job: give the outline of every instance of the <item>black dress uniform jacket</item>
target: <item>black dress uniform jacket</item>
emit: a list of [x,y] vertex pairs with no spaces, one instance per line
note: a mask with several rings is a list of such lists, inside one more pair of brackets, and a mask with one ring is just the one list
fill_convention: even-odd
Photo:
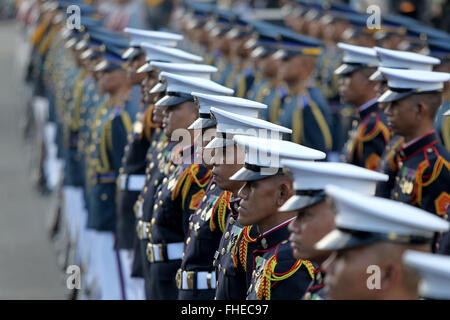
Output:
[[[251,229],[256,229],[256,226],[252,226],[244,227],[238,243],[241,264],[246,266],[247,279],[250,283],[247,292],[247,300],[300,300],[304,295],[312,279],[314,279],[314,267],[310,261],[297,259],[293,255],[293,251],[291,246],[287,239],[290,234],[287,228],[289,222],[285,222],[273,230],[256,237],[251,236]],[[254,247],[248,247],[248,243],[254,243]],[[242,261],[242,257],[246,257],[246,261]]]
[[386,124],[386,118],[382,110],[378,107],[378,103],[375,103],[360,111],[360,120],[350,133],[350,137],[344,147],[343,162],[349,163],[372,170],[377,170],[380,159],[390,138],[390,134]]
[[196,211],[190,218],[189,227],[182,259],[181,267],[177,273],[177,285],[179,289],[178,299],[183,300],[192,300],[196,299],[203,300],[212,300],[215,295],[216,282],[210,284],[207,289],[200,289],[196,288],[196,281],[192,282],[193,288],[181,288],[181,279],[183,271],[193,272],[194,276],[198,271],[203,272],[216,273],[213,265],[214,255],[218,247],[223,234],[228,217],[231,211],[230,201],[232,196],[231,191],[225,191],[219,188],[212,179]]
[[[132,249],[134,244],[134,233],[136,220],[133,208],[140,191],[136,190],[129,190],[125,184],[125,189],[119,189],[117,201],[117,215],[115,239],[115,244],[117,249]],[[128,137],[128,143],[124,151],[124,155],[122,159],[122,167],[119,174],[127,180],[128,175],[144,175],[147,162],[146,157],[150,143],[142,132],[142,120],[139,113],[135,121],[132,132]],[[119,179],[119,184],[122,179]]]
[[314,272],[314,278],[311,282],[306,291],[305,295],[303,296],[303,300],[327,300],[327,296],[325,291],[325,287],[324,280],[325,275],[316,265],[316,268]]
[[231,206],[230,205],[232,211],[229,216],[219,247],[215,254],[213,264],[216,269],[216,277],[217,281],[216,288],[216,294],[215,299],[220,300],[244,300],[246,296],[247,284],[245,271],[239,263],[237,248],[237,241],[243,228],[237,221],[239,203],[240,199],[236,199],[236,201],[232,201]]
[[[389,178],[388,183],[377,184],[377,194],[384,194],[379,189],[386,188],[390,183],[393,187],[388,194],[390,198],[419,207],[427,211],[438,215],[448,220],[446,213],[450,204],[450,196],[449,192],[450,180],[450,168],[449,161],[450,157],[448,151],[439,141],[435,131],[434,130],[413,142],[402,146],[392,153],[392,158],[387,161],[384,173],[388,174]],[[436,251],[436,241],[432,249]]]
[[[188,232],[190,216],[194,213],[203,196],[212,176],[211,171],[202,165],[193,163],[194,149],[193,144],[189,149],[190,155],[181,159],[181,164],[177,166],[173,173],[166,177],[158,187],[153,208],[153,216],[151,220],[148,250],[148,256],[150,263],[149,273],[150,281],[150,294],[148,298],[153,299],[177,299],[178,295],[178,290],[176,284],[176,274],[181,264],[181,256],[177,259],[168,260],[168,246],[183,243]],[[154,250],[158,250],[162,257],[162,261],[152,261],[155,256]],[[176,155],[181,155],[181,152],[177,152]],[[179,163],[176,159],[173,163]],[[153,254],[150,247],[153,247]],[[186,147],[183,152],[187,150]]]
[[138,206],[142,206],[142,216],[140,216],[137,226],[139,249],[139,254],[141,258],[142,269],[145,282],[145,288],[146,296],[150,298],[150,271],[149,273],[150,263],[147,257],[147,247],[149,240],[150,223],[152,222],[153,212],[155,201],[157,194],[158,187],[167,180],[168,175],[175,170],[175,166],[171,162],[171,158],[172,152],[177,143],[173,142],[169,142],[165,136],[161,136],[158,143],[152,142],[154,153],[149,154],[149,165],[146,170],[146,183],[138,201]]

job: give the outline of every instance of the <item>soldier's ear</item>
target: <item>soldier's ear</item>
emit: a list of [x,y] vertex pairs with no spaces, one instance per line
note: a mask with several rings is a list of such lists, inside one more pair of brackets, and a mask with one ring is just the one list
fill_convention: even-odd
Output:
[[289,182],[286,178],[284,182],[283,180],[279,187],[279,196],[277,201],[277,205],[280,206],[281,206],[293,195],[292,188]]

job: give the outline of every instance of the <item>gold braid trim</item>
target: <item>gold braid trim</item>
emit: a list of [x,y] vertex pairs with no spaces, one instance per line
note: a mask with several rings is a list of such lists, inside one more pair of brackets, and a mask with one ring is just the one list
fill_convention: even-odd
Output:
[[285,272],[287,273],[279,274],[275,273],[275,268],[277,264],[276,254],[274,254],[268,261],[264,267],[261,282],[257,290],[257,297],[260,301],[261,299],[270,300],[271,298],[271,290],[272,282],[282,281],[290,277],[303,265],[307,268],[308,272],[312,279],[314,279],[314,268],[310,261],[304,260],[297,260],[289,271]]
[[438,178],[444,166],[449,168],[449,164],[446,160],[439,156],[433,168],[432,175],[425,183],[422,178],[423,177],[423,173],[429,166],[427,161],[425,160],[420,163],[417,170],[415,182],[417,187],[416,190],[416,200],[413,202],[422,205],[422,188],[428,186]]
[[70,128],[74,131],[78,131],[80,126],[80,107],[81,107],[84,90],[84,82],[86,74],[86,71],[83,69],[80,73],[80,74],[75,81],[73,92],[74,100],[73,111],[73,115],[70,121]]
[[231,210],[230,204],[230,200],[232,195],[232,192],[228,191],[223,191],[222,193],[217,200],[213,207],[212,211],[212,215],[210,219],[210,230],[213,231],[216,229],[216,225],[214,221],[214,216],[217,211],[217,218],[221,232],[223,232],[225,228],[225,221],[227,209]]
[[128,113],[126,112],[121,112],[120,115],[122,121],[127,134],[131,132],[132,130],[132,122],[130,117]]
[[[185,169],[178,179],[176,185],[173,190],[172,195],[172,200],[175,200],[178,196],[180,192],[182,185],[189,173],[188,168],[189,170],[189,166],[187,169]],[[189,165],[192,166],[196,164],[194,164]]]
[[271,108],[269,111],[270,112],[269,116],[270,122],[277,124],[278,122],[279,113],[281,108],[281,97],[279,91],[280,90],[276,90],[276,94]]
[[292,141],[299,144],[300,143],[304,142],[304,129],[303,108],[304,106],[300,107],[299,107],[294,111],[292,121]]
[[151,130],[152,128],[156,128],[159,125],[154,124],[152,121],[152,115],[154,108],[154,104],[150,104],[147,109],[145,113],[145,116],[142,121],[143,121],[143,128],[144,126],[143,134],[148,141],[151,141]]
[[111,121],[107,121],[104,126],[101,133],[99,150],[100,152],[100,156],[101,162],[98,169],[98,172],[104,172],[102,173],[110,172],[110,164],[108,158],[107,151],[108,149],[112,150],[112,138],[111,133],[112,129],[112,125]]
[[[251,241],[251,243],[256,242],[256,238],[252,238],[250,235],[250,231],[252,227],[253,226],[245,226],[239,236],[233,249],[233,257],[234,267],[237,267],[237,262],[238,264],[237,257],[238,257],[241,264],[244,270],[246,271],[247,265],[247,259],[248,245]],[[238,255],[236,255],[236,251],[238,251]],[[240,240],[239,246],[237,245],[239,241]]]
[[53,26],[50,31],[44,39],[40,42],[38,50],[41,55],[45,54],[53,43],[53,40],[58,31],[59,30],[55,27],[57,26]]
[[37,45],[43,38],[48,27],[50,23],[50,19],[46,19],[39,24],[32,35],[30,39],[33,45]]
[[238,83],[237,97],[244,98],[244,97],[246,90],[246,76],[244,71],[244,75],[243,75],[239,78]]
[[328,125],[322,113],[322,112],[318,106],[313,100],[310,95],[308,91],[306,92],[309,104],[309,105],[322,133],[322,135],[324,139],[325,144],[325,148],[328,150],[332,150],[332,138],[330,130]]
[[364,135],[364,130],[368,127],[365,124],[359,128],[357,132],[358,142],[358,155],[361,160],[363,153],[363,144],[366,142],[373,140],[377,135],[381,133],[386,143],[390,140],[390,134],[388,129],[382,122],[378,120],[372,131]]

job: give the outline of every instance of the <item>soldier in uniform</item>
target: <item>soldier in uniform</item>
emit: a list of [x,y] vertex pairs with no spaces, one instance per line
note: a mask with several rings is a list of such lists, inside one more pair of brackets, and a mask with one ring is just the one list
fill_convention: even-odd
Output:
[[407,250],[403,256],[403,263],[417,273],[418,273],[420,280],[418,290],[418,296],[424,299],[429,299],[450,300],[450,293],[448,289],[450,286],[450,276],[449,272],[450,268],[450,257],[436,254],[425,253],[413,250]]
[[293,176],[295,193],[278,211],[296,211],[297,215],[288,228],[291,233],[289,238],[296,259],[310,260],[315,268],[315,275],[308,288],[303,299],[308,300],[317,300],[326,299],[324,284],[325,274],[320,268],[322,264],[329,256],[331,252],[316,250],[314,244],[334,229],[334,213],[331,206],[327,203],[324,189],[327,184],[333,184],[342,187],[346,187],[354,191],[369,195],[374,195],[377,181],[384,181],[388,179],[387,175],[353,165],[341,163],[282,160],[283,167],[288,169]]
[[[429,70],[431,71],[433,66],[439,63],[438,59],[419,54],[417,53],[386,49],[378,47],[374,47],[377,53],[378,59],[380,60],[379,67],[397,68],[404,69]],[[384,150],[380,158],[377,170],[381,171],[388,165],[388,161],[392,156],[393,152],[403,144],[403,137],[391,134],[391,137]],[[378,70],[371,75],[369,79],[377,82],[377,94],[379,98],[387,89],[387,81]],[[387,186],[382,188],[378,187],[376,195],[382,197],[389,197],[389,193],[393,186]],[[383,111],[386,103],[379,102],[378,105]]]
[[[257,30],[252,38],[246,43],[247,46],[253,49],[249,56],[255,60],[256,69],[255,69],[254,80],[251,87],[247,90],[247,98],[271,106],[276,97],[279,92],[279,87],[280,83],[278,70],[280,65],[279,60],[273,59],[273,54],[277,49],[278,34],[270,29],[271,25],[265,25],[254,24]],[[269,113],[270,109],[269,108],[262,111],[259,116],[261,119],[268,120],[270,115]]]
[[[146,61],[146,54],[140,45],[142,41],[150,42],[155,44],[172,46],[182,39],[181,35],[164,32],[149,31],[130,28],[125,28],[125,32],[131,36],[130,47],[121,57],[130,61],[128,76],[132,84],[140,90],[144,91],[142,96],[147,99],[142,103],[141,112],[137,113],[133,128],[133,132],[129,137],[122,163],[118,183],[119,189],[117,211],[116,246],[120,251],[124,269],[128,299],[143,298],[144,282],[137,279],[131,279],[133,259],[132,252],[135,240],[136,221],[133,208],[146,179],[145,172],[147,164],[147,154],[153,135],[158,136],[160,122],[155,123],[152,118],[154,97],[146,93],[157,83],[158,73],[153,69],[146,72],[139,72],[141,67]],[[141,89],[138,85],[145,82]]]
[[352,131],[341,156],[342,161],[373,170],[377,169],[380,158],[390,138],[390,134],[386,124],[386,119],[384,114],[377,104],[377,83],[369,80],[369,78],[379,63],[374,49],[346,44],[347,43],[339,43],[338,47],[343,50],[343,64],[336,69],[335,73],[340,75],[339,90],[341,101],[350,105],[357,106],[359,115],[359,120],[355,120]]
[[[447,208],[450,202],[450,198],[445,186],[450,184],[449,155],[444,146],[440,143],[433,126],[434,117],[441,103],[441,91],[444,83],[450,79],[450,74],[419,70],[405,70],[385,68],[380,68],[381,73],[388,79],[388,90],[379,98],[380,102],[387,103],[385,110],[389,125],[395,133],[404,138],[404,144],[395,151],[384,170],[390,177],[388,186],[393,186],[388,195],[393,199],[420,207],[427,211],[442,217],[446,214]],[[439,249],[436,241],[433,246],[433,250]],[[377,188],[385,188],[386,184],[380,184]]]
[[[137,236],[135,250],[135,255],[133,265],[133,273],[144,278],[146,297],[150,297],[150,286],[149,263],[146,250],[149,239],[148,238],[149,227],[153,213],[154,200],[157,188],[164,178],[174,170],[175,166],[170,161],[171,152],[175,145],[175,142],[171,142],[165,134],[157,128],[155,133],[152,137],[151,145],[147,157],[148,164],[145,170],[145,182],[140,194],[135,205],[135,211],[137,219]],[[201,58],[181,50],[172,48],[157,46],[150,47],[146,47],[147,57],[148,63],[141,67],[137,72],[152,72],[156,75],[161,71],[170,71],[177,74],[194,75],[198,77],[204,77],[208,78],[210,73],[215,72],[216,68],[210,66],[190,64],[186,63],[195,61]],[[166,85],[160,82],[153,87],[149,93],[155,103],[166,89]],[[153,107],[153,120],[162,123],[162,109]],[[168,62],[161,62],[155,60],[174,61],[174,63]],[[159,51],[152,50],[156,47]]]
[[242,187],[243,183],[239,181],[233,181],[229,178],[240,169],[244,161],[244,155],[243,150],[237,147],[232,139],[233,134],[258,134],[259,130],[269,128],[275,129],[290,134],[290,130],[270,123],[266,121],[256,119],[254,112],[247,107],[250,105],[256,105],[247,103],[245,107],[239,109],[229,107],[230,112],[224,110],[220,108],[211,108],[211,112],[217,123],[216,137],[205,147],[208,149],[214,149],[213,166],[213,173],[215,181],[221,189],[232,192],[233,197],[230,201],[230,215],[225,224],[223,235],[220,241],[219,246],[214,256],[214,260],[213,264],[216,269],[217,280],[215,300],[236,300],[245,299],[248,286],[246,280],[246,276],[245,271],[239,263],[235,249],[237,240],[243,228],[244,227],[237,222],[238,214],[237,210],[240,200],[237,196],[239,189]]
[[[326,273],[325,284],[329,299],[372,299],[382,300],[405,299],[417,299],[417,290],[418,280],[416,275],[406,268],[402,261],[402,256],[405,250],[411,249],[429,252],[434,233],[449,230],[448,222],[421,209],[388,199],[372,197],[329,184],[325,189],[326,194],[331,200],[336,212],[335,229],[322,238],[315,246],[317,250],[333,251],[330,257],[321,265]],[[368,278],[368,274],[375,272],[379,278]]]
[[314,267],[310,261],[294,258],[291,245],[288,240],[289,235],[288,224],[294,220],[296,215],[295,211],[278,212],[278,210],[294,193],[291,175],[283,171],[279,161],[285,159],[308,160],[317,160],[326,158],[325,153],[287,141],[237,135],[233,138],[240,146],[245,147],[245,165],[229,179],[244,182],[244,186],[239,191],[240,198],[238,222],[244,226],[237,242],[236,249],[240,263],[246,271],[248,288],[247,295],[247,300],[255,300],[300,299],[304,294],[309,284],[314,277]]
[[[446,73],[418,70],[407,70],[384,68],[380,68],[381,73],[388,79],[388,89],[378,100],[386,104],[385,111],[389,125],[394,133],[404,137],[404,144],[393,153],[384,170],[389,176],[388,184],[380,184],[377,188],[393,187],[387,193],[392,199],[414,205],[444,218],[450,202],[450,198],[445,186],[449,185],[450,178],[449,165],[449,155],[444,146],[440,143],[433,126],[434,117],[441,103],[441,90],[446,82],[450,79],[450,74]],[[433,251],[439,249],[438,236],[433,244]]]
[[159,75],[167,81],[166,95],[155,104],[156,108],[164,108],[164,116],[163,125],[165,134],[170,140],[181,139],[172,155],[170,164],[175,166],[174,170],[167,176],[163,180],[156,191],[152,215],[149,227],[147,253],[150,264],[149,269],[149,286],[150,290],[149,299],[176,299],[178,295],[175,278],[180,265],[190,217],[195,211],[205,193],[205,189],[211,179],[211,171],[204,166],[193,162],[193,131],[179,130],[186,129],[194,122],[198,115],[191,92],[196,91],[215,94],[232,94],[233,90],[224,87],[210,80],[163,72]]
[[[192,300],[196,299],[209,300],[214,298],[216,290],[216,274],[213,264],[214,256],[225,230],[225,226],[237,200],[231,190],[224,190],[219,177],[218,181],[212,178],[204,195],[195,212],[191,217],[187,236],[183,253],[181,266],[177,273],[178,299],[183,300]],[[188,128],[192,130],[202,130],[203,141],[201,145],[196,147],[201,149],[204,142],[209,142],[208,138],[215,133],[216,122],[210,116],[210,106],[224,110],[234,111],[239,114],[251,116],[256,118],[259,110],[268,106],[248,100],[235,97],[219,96],[192,92],[199,107],[199,118]],[[214,165],[214,158],[209,157],[201,151],[197,151],[204,164],[211,169],[215,178],[214,170],[218,170]]]
[[136,107],[128,99],[129,89],[128,84],[125,80],[126,74],[124,67],[124,62],[121,58],[122,53],[119,49],[107,44],[104,59],[95,66],[95,71],[99,73],[99,89],[101,93],[107,93],[108,97],[98,109],[96,113],[95,120],[91,127],[92,137],[89,152],[87,175],[89,180],[89,202],[87,227],[96,230],[94,243],[98,257],[98,273],[102,299],[118,299],[123,298],[123,281],[118,253],[114,248],[113,232],[115,228],[116,205],[115,201],[116,187],[116,181],[121,164],[121,160],[127,140],[127,135],[131,130],[132,124],[131,119],[135,117]]
[[290,140],[297,143],[323,151],[330,151],[332,147],[332,138],[329,127],[330,121],[330,112],[329,107],[325,99],[314,83],[314,73],[316,60],[321,52],[322,43],[318,40],[303,36],[298,35],[287,30],[281,33],[282,40],[280,44],[280,50],[274,53],[273,58],[282,60],[282,65],[280,70],[282,79],[287,83],[286,91],[282,92],[272,104],[270,112],[270,121],[291,128],[293,132]]
[[227,32],[231,30],[232,26],[232,22],[235,16],[231,11],[215,8],[213,9],[213,18],[212,22],[208,23],[207,27],[211,28],[210,33],[214,47],[215,55],[214,64],[218,67],[218,71],[213,79],[215,81],[224,85],[230,78],[230,74],[233,72],[234,66],[232,51],[232,40],[226,37]]
[[253,59],[250,57],[251,49],[246,46],[246,44],[253,32],[254,26],[250,21],[242,18],[237,18],[234,22],[234,26],[225,36],[232,41],[233,47],[233,61],[236,62],[236,66],[232,73],[229,76],[225,85],[232,87],[235,91],[237,97],[243,98],[247,96],[247,92],[253,83],[255,78],[254,71],[255,68]]

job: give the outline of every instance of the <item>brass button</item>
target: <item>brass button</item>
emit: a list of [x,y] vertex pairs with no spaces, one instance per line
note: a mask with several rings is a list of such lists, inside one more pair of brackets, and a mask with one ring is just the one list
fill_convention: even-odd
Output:
[[227,231],[224,236],[225,239],[228,239],[230,234],[228,231]]
[[162,182],[162,184],[166,184],[168,180],[168,179],[169,178],[165,177]]
[[186,245],[190,245],[189,244],[191,240],[191,237],[188,237],[186,240]]
[[162,200],[159,200],[159,205],[162,206],[163,202]]
[[225,248],[222,248],[221,253],[223,256],[225,253]]
[[155,211],[158,209],[158,205],[156,203],[153,208],[154,212]]
[[162,191],[159,191],[158,193],[158,197],[161,197],[162,193]]
[[148,189],[147,185],[146,188],[145,186],[143,192],[146,193],[147,193]]
[[151,220],[151,224],[154,225],[156,222],[156,218],[153,217]]
[[101,196],[101,200],[104,201],[106,201],[108,199],[108,195],[105,193],[104,192]]
[[159,182],[158,183],[158,179],[157,178],[154,182],[154,186],[157,186]]
[[210,190],[214,190],[215,189],[215,185],[213,184],[210,188]]
[[235,221],[233,217],[230,217],[229,221],[230,225],[233,225]]
[[155,163],[153,162],[151,162],[149,167],[151,168],[149,169],[153,169],[155,165]]

